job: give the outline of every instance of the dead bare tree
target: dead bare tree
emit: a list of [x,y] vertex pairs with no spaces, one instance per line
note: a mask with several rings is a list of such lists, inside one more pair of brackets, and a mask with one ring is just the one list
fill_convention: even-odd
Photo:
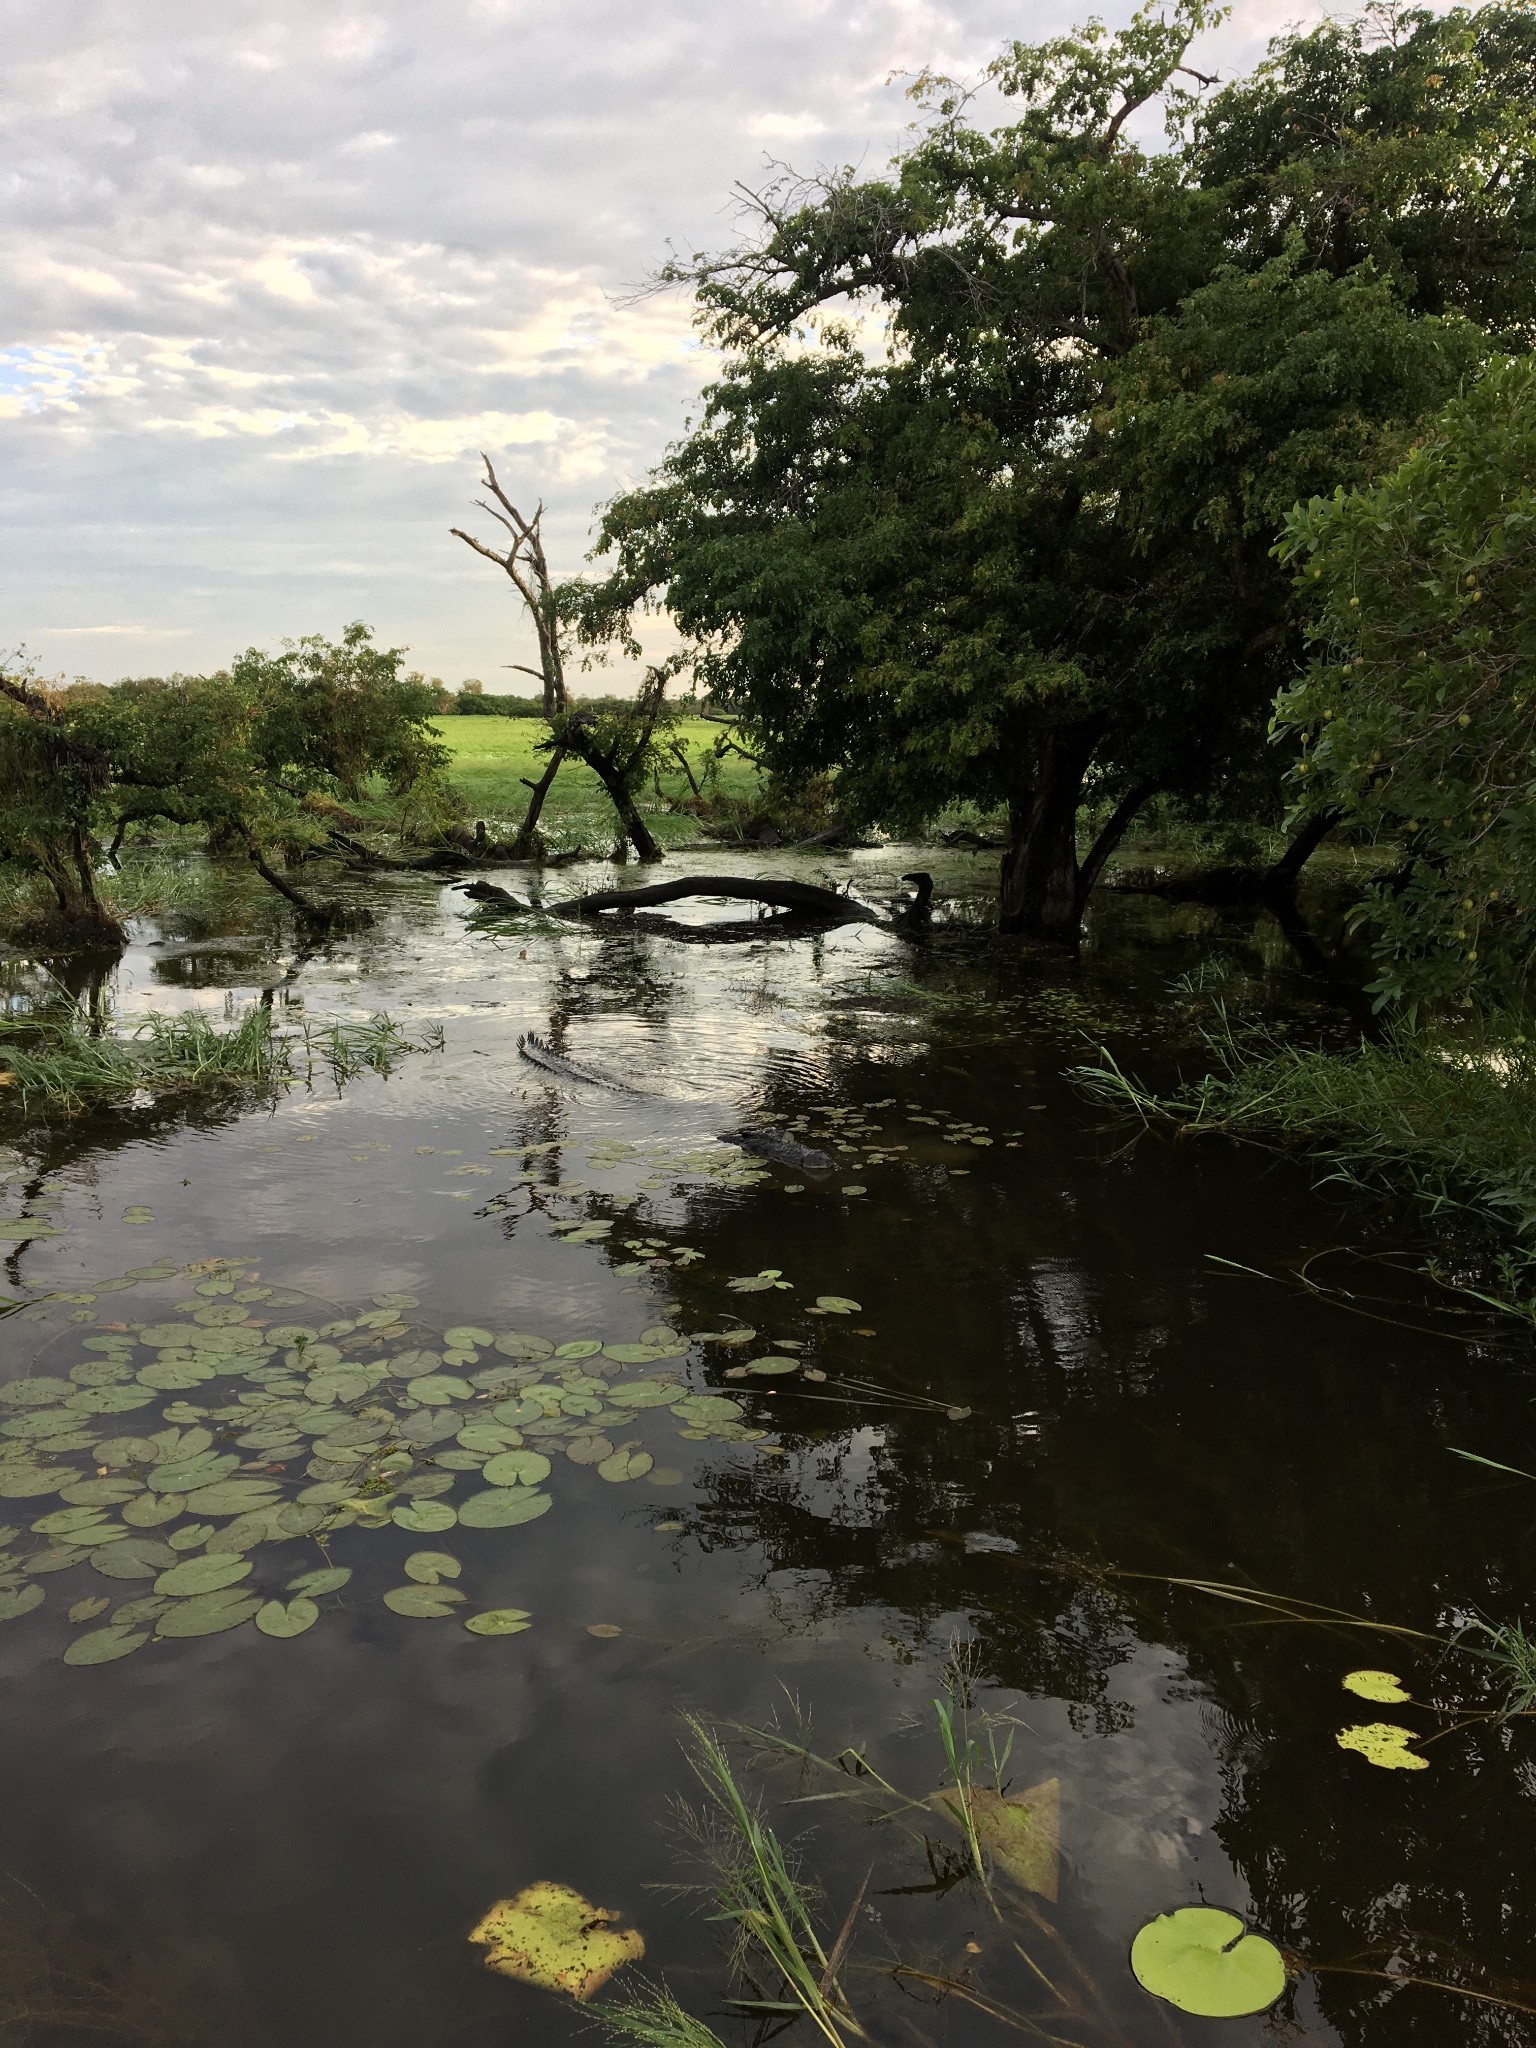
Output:
[[485,486],[491,497],[476,500],[507,532],[511,543],[502,551],[455,527],[451,532],[473,550],[502,569],[512,583],[535,629],[540,665],[537,671],[517,662],[506,665],[541,681],[544,714],[550,725],[549,764],[537,783],[524,781],[532,796],[513,843],[513,858],[535,858],[542,849],[537,827],[545,799],[566,756],[582,760],[598,775],[614,806],[619,822],[618,854],[631,842],[641,860],[660,860],[663,853],[641,816],[634,800],[634,785],[645,762],[675,663],[649,669],[632,714],[623,717],[572,706],[565,679],[560,594],[550,573],[540,534],[544,507],[540,499],[531,516],[525,516],[503,491],[490,460],[482,451]]

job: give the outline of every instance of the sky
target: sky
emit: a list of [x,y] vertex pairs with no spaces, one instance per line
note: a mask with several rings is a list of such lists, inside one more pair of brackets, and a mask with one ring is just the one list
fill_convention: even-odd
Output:
[[[495,535],[475,503],[481,449],[515,500],[545,500],[547,549],[557,572],[582,569],[596,505],[644,476],[682,427],[712,368],[683,295],[631,296],[669,251],[722,246],[734,237],[733,184],[760,182],[766,162],[881,165],[913,116],[903,80],[923,67],[972,78],[1006,39],[1056,35],[1087,10],[1070,0],[545,0],[398,0],[368,9],[325,0],[0,0],[0,652],[24,647],[42,673],[114,678],[221,667],[240,649],[364,621],[427,675],[531,689],[505,666],[532,654],[505,577],[450,536],[452,525]],[[1204,49],[1228,76],[1288,22],[1320,11],[1303,0],[1244,0]],[[1125,0],[1100,3],[1111,24],[1129,15]]]

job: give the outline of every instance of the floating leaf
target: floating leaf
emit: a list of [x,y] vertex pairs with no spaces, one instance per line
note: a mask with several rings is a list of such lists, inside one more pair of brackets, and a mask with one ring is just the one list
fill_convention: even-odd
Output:
[[331,1566],[314,1569],[298,1576],[288,1582],[287,1591],[314,1599],[339,1590],[351,1580],[352,1572],[349,1567]]
[[96,1463],[114,1467],[151,1464],[160,1456],[159,1446],[150,1439],[141,1437],[122,1437],[107,1440],[97,1445],[92,1454]]
[[544,1337],[517,1332],[507,1332],[495,1339],[494,1347],[499,1353],[517,1360],[532,1361],[548,1357],[554,1349],[552,1342]]
[[493,1487],[536,1486],[549,1476],[551,1468],[549,1459],[534,1451],[526,1449],[515,1449],[499,1455],[488,1462],[483,1469],[483,1477]]
[[1274,2004],[1285,1990],[1286,1972],[1279,1950],[1263,1936],[1248,1932],[1239,1916],[1216,1908],[1202,1906],[1179,1908],[1144,1925],[1133,1940],[1130,1957],[1132,1971],[1146,1990],[1184,2011],[1204,2017],[1233,2017],[1259,2013]]
[[1395,1724],[1378,1722],[1353,1726],[1338,1732],[1335,1739],[1341,1749],[1359,1753],[1370,1763],[1385,1769],[1421,1770],[1429,1768],[1429,1760],[1407,1748],[1415,1738],[1413,1731]]
[[187,1499],[188,1511],[199,1515],[228,1516],[245,1513],[260,1507],[275,1507],[281,1502],[281,1495],[270,1483],[251,1480],[230,1480],[203,1487],[189,1494]]
[[0,1590],[0,1621],[18,1618],[34,1610],[42,1604],[45,1597],[44,1589],[33,1584],[14,1590]]
[[622,1635],[622,1629],[617,1625],[605,1623],[595,1623],[587,1625],[586,1632],[592,1637],[604,1640],[614,1639]]
[[1342,1680],[1343,1687],[1357,1696],[1374,1703],[1403,1703],[1411,1700],[1411,1694],[1403,1689],[1396,1674],[1380,1670],[1362,1669],[1347,1673]]
[[781,1269],[763,1269],[760,1273],[750,1276],[740,1276],[729,1279],[726,1286],[732,1291],[746,1293],[758,1291],[766,1291],[775,1287],[781,1279]]
[[13,1499],[35,1498],[58,1490],[80,1476],[71,1468],[44,1468],[16,1465],[0,1465],[0,1498]]
[[463,1379],[450,1375],[425,1375],[409,1381],[406,1391],[410,1398],[429,1406],[443,1406],[471,1398],[474,1390]]
[[856,1197],[864,1195],[868,1190],[864,1184],[848,1184],[841,1187],[841,1193],[848,1197]]
[[565,1455],[572,1462],[582,1465],[595,1465],[612,1456],[615,1448],[611,1440],[603,1434],[583,1434],[573,1438],[566,1444]]
[[155,1588],[157,1593],[175,1597],[200,1595],[228,1588],[249,1575],[253,1568],[249,1561],[237,1555],[211,1556],[205,1553],[174,1564],[157,1578]]
[[285,1604],[276,1600],[268,1601],[259,1608],[254,1617],[257,1630],[276,1639],[288,1639],[306,1632],[318,1620],[319,1610],[312,1598],[298,1597]]
[[558,1345],[555,1349],[554,1356],[565,1359],[578,1360],[598,1355],[604,1348],[601,1340],[587,1339],[589,1340],[575,1340]]
[[391,1518],[397,1526],[411,1533],[422,1534],[438,1533],[454,1525],[460,1518],[451,1505],[439,1500],[410,1501],[394,1509]]
[[759,1376],[768,1376],[799,1372],[800,1362],[796,1359],[783,1356],[768,1356],[750,1362],[745,1369],[748,1374]]
[[816,1299],[816,1307],[828,1314],[843,1315],[862,1312],[862,1305],[857,1301],[850,1298],[836,1295],[818,1295]]
[[[990,1787],[973,1790],[969,1797],[971,1819],[981,1845],[999,1871],[1022,1887],[1055,1902],[1059,1892],[1060,1780],[1051,1778],[1006,1798]],[[960,1798],[954,1787],[935,1793],[930,1802],[954,1818],[959,1818]]]
[[468,1349],[490,1345],[495,1341],[493,1332],[474,1326],[456,1326],[444,1332],[444,1345],[457,1349]]
[[600,1462],[596,1468],[600,1477],[609,1482],[620,1483],[641,1477],[651,1470],[654,1460],[651,1454],[641,1451],[630,1451],[618,1450],[610,1457]]
[[96,1665],[114,1661],[139,1649],[150,1640],[149,1634],[114,1625],[88,1632],[70,1642],[63,1654],[63,1661],[72,1666]]
[[251,1619],[263,1604],[261,1597],[230,1588],[175,1602],[157,1621],[157,1634],[167,1638],[185,1638],[207,1635],[232,1629]]
[[451,1613],[454,1606],[465,1598],[456,1588],[411,1584],[387,1590],[383,1596],[384,1603],[395,1613],[408,1618],[442,1618]]
[[91,1563],[101,1575],[118,1580],[152,1579],[177,1563],[177,1552],[167,1544],[145,1536],[136,1536],[108,1544],[92,1552]]
[[531,1616],[528,1611],[508,1608],[483,1611],[466,1619],[464,1627],[472,1633],[485,1636],[507,1636],[522,1632],[531,1627]]
[[511,1977],[585,2001],[591,1998],[625,1962],[641,1960],[646,1949],[639,1931],[618,1925],[620,1915],[594,1906],[571,1887],[544,1881],[525,1888],[511,1899],[496,1902],[469,1935],[471,1942],[485,1946],[487,1966]]
[[36,1238],[46,1238],[61,1235],[60,1229],[32,1217],[0,1222],[0,1241],[17,1243]]
[[739,1403],[721,1395],[704,1394],[689,1396],[672,1404],[671,1413],[679,1419],[694,1424],[703,1424],[740,1420],[744,1412]]
[[157,1495],[147,1493],[137,1496],[123,1507],[122,1520],[135,1528],[149,1528],[162,1525],[179,1517],[186,1510],[186,1496],[178,1494]]
[[470,1496],[460,1508],[458,1518],[465,1526],[483,1528],[501,1528],[519,1525],[542,1516],[553,1504],[551,1495],[521,1485],[516,1487],[492,1489]]
[[675,1381],[641,1379],[630,1384],[612,1389],[609,1397],[618,1406],[636,1409],[669,1405],[677,1398],[678,1389]]
[[497,1455],[503,1451],[520,1447],[523,1441],[521,1432],[517,1427],[504,1423],[487,1421],[468,1425],[459,1431],[456,1440],[466,1451],[488,1457]]

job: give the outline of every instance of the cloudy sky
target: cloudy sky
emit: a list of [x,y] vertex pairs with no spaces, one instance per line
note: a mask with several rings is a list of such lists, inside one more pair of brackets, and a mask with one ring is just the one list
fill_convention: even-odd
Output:
[[[528,658],[503,579],[447,533],[471,519],[480,447],[516,491],[545,498],[555,566],[580,567],[594,504],[643,473],[674,435],[709,368],[680,297],[625,303],[624,292],[676,246],[718,245],[731,235],[730,190],[775,155],[802,165],[884,160],[910,115],[900,77],[924,66],[973,75],[1006,37],[1052,35],[1086,10],[1066,0],[512,0],[394,0],[370,9],[321,0],[0,0],[4,204],[0,214],[0,650],[25,645],[43,671],[111,678],[222,665],[237,648],[365,619],[429,674],[511,687],[500,664]],[[1243,0],[1207,49],[1228,68],[1256,56],[1266,35],[1316,6]]]

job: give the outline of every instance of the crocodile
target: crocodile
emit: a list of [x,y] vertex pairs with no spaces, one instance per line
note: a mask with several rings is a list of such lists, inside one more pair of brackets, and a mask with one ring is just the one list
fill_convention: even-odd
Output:
[[618,1081],[569,1060],[555,1050],[536,1034],[530,1032],[520,1035],[517,1043],[520,1056],[553,1075],[569,1082],[602,1087],[618,1093],[631,1094],[639,1092]]

